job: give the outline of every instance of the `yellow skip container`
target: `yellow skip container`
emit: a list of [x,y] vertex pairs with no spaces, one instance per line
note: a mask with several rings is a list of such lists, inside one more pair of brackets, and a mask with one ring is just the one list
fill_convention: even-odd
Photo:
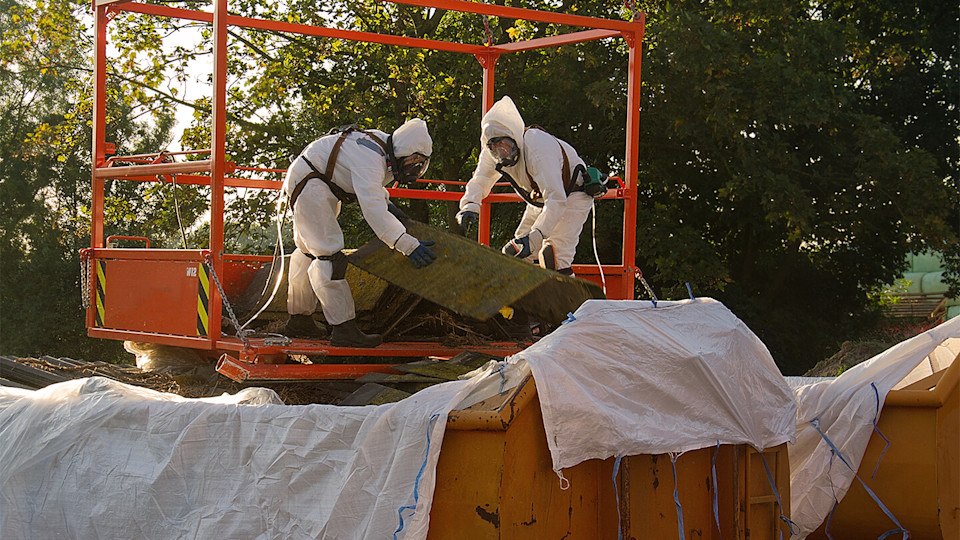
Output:
[[[960,538],[960,355],[945,366],[932,366],[933,373],[917,381],[909,382],[887,394],[877,425],[879,430],[890,442],[889,446],[880,434],[873,432],[858,472],[861,478],[908,531],[911,539],[955,540]],[[829,532],[836,539],[874,539],[895,526],[858,482],[854,482],[829,519]],[[825,539],[826,520],[808,539]]]
[[[767,450],[762,455],[747,445],[725,445],[683,453],[674,466],[669,455],[628,456],[621,459],[614,487],[614,459],[590,460],[562,471],[570,487],[562,490],[559,477],[553,472],[535,383],[530,376],[517,387],[468,408],[450,413],[440,455],[428,539],[521,539],[542,538],[597,539],[618,538],[618,527],[625,538],[680,538],[674,488],[676,484],[686,538],[761,540],[789,537],[789,530],[780,515],[790,513],[789,466],[785,444]],[[713,509],[713,470],[716,474],[719,531]],[[764,466],[764,459],[777,488],[774,492]]]

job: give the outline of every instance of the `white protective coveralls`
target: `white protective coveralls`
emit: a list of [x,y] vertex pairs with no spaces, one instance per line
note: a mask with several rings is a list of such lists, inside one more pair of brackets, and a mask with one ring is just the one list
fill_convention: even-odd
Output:
[[[317,257],[331,256],[344,248],[343,234],[337,220],[342,204],[322,179],[308,179],[293,207],[293,229],[296,248],[291,257],[288,281],[288,313],[292,315],[313,314],[319,299],[327,324],[338,325],[355,318],[355,303],[346,279],[332,280],[333,264],[328,260],[312,259],[308,254]],[[420,245],[419,240],[406,232],[405,226],[388,210],[389,195],[385,186],[394,180],[388,156],[371,136],[361,131],[349,132],[339,151],[331,180],[345,191],[356,195],[363,216],[379,239],[392,248],[408,256]],[[300,181],[314,171],[302,157],[306,157],[318,171],[326,171],[328,157],[341,134],[333,134],[319,138],[307,146],[287,170],[283,188],[289,197]],[[423,119],[413,118],[393,132],[394,153],[398,158],[416,153],[428,156],[432,153],[432,140]],[[389,134],[378,130],[366,130],[386,142]]]
[[518,145],[520,152],[517,164],[501,169],[511,176],[523,190],[532,191],[531,177],[542,194],[543,208],[528,204],[514,236],[519,239],[536,230],[542,235],[542,245],[538,234],[531,236],[531,254],[527,259],[531,261],[538,260],[542,266],[549,268],[551,263],[543,261],[539,254],[548,246],[552,246],[555,258],[554,268],[558,270],[569,268],[575,255],[580,233],[593,203],[593,198],[579,190],[566,195],[563,180],[563,155],[566,154],[571,174],[578,164],[586,166],[572,146],[540,129],[525,129],[525,123],[510,96],[503,96],[484,116],[481,123],[481,149],[478,164],[460,202],[460,210],[479,213],[480,203],[489,193],[501,176],[496,170],[497,160],[487,147],[487,143],[494,137],[511,137]]

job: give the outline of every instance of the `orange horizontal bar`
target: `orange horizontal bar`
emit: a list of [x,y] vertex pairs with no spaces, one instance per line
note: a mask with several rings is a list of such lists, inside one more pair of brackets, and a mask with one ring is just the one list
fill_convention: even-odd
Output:
[[227,24],[249,28],[292,33],[349,40],[419,48],[472,54],[476,54],[486,51],[487,47],[441,41],[381,34],[312,26],[293,23],[252,18],[233,15],[227,15]]
[[370,373],[399,373],[387,364],[267,364],[243,362],[224,353],[217,362],[216,371],[238,382],[253,381],[337,380],[354,379]]
[[504,53],[515,52],[551,47],[555,47],[568,44],[578,43],[613,37],[619,37],[622,35],[619,31],[599,29],[595,29],[554,36],[493,46],[491,49]]
[[109,329],[93,327],[88,327],[87,335],[90,337],[126,341],[138,341],[166,345],[205,350],[210,350],[214,348],[214,342],[212,338],[208,337],[190,337],[151,333]]
[[391,197],[411,199],[422,199],[448,201],[459,201],[463,194],[462,192],[439,191],[407,188],[386,188]]
[[432,8],[487,15],[491,16],[576,26],[587,28],[599,28],[622,31],[633,32],[643,28],[643,23],[635,23],[619,20],[613,20],[582,16],[539,11],[528,9],[508,7],[490,4],[469,2],[461,0],[395,0],[390,2]]
[[181,162],[112,167],[97,167],[94,171],[95,178],[124,178],[130,176],[137,176],[171,174],[198,172],[206,172],[210,171],[212,164],[212,160],[202,160],[198,161],[189,161]]
[[188,261],[205,262],[207,259],[208,250],[157,249],[131,248],[93,248],[88,251],[93,259],[112,260],[155,260],[178,261]]
[[[600,272],[596,264],[575,264],[571,266],[577,276],[594,275],[599,276]],[[632,271],[625,266],[621,264],[619,265],[602,265],[603,273],[605,276],[618,275],[625,275]]]
[[154,4],[145,4],[134,2],[130,2],[118,7],[119,10],[139,13],[149,15],[191,20],[210,23],[212,24],[213,18],[213,14],[208,12],[163,6]]
[[[397,3],[519,19],[577,26],[595,29],[586,31],[490,47],[434,40],[311,26],[279,21],[252,18],[227,14],[227,24],[243,27],[341,39],[473,54],[488,53],[492,51],[503,52],[514,52],[613,37],[622,32],[634,32],[643,25],[623,21],[537,11],[527,9],[506,7],[451,0],[431,1],[404,0]],[[212,23],[214,14],[207,12],[132,2],[116,6],[120,10],[158,16]]]

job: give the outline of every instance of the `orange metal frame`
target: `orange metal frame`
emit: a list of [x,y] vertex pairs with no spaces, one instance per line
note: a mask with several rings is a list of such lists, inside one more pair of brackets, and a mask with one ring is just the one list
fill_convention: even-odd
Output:
[[[259,379],[280,380],[350,378],[374,371],[390,372],[389,364],[274,364],[270,362],[292,354],[343,356],[448,357],[465,350],[507,355],[519,350],[516,343],[492,343],[485,347],[447,348],[435,343],[387,343],[375,349],[335,348],[324,342],[297,340],[287,344],[268,339],[244,339],[220,334],[222,297],[209,278],[219,279],[225,288],[248,281],[257,268],[271,257],[223,254],[225,187],[281,188],[282,181],[229,177],[236,169],[276,173],[282,171],[239,167],[225,160],[226,134],[227,30],[230,26],[468,54],[480,61],[483,82],[482,113],[494,105],[495,66],[500,55],[621,36],[629,47],[625,170],[621,187],[610,191],[604,199],[624,199],[622,258],[620,265],[574,265],[577,275],[600,283],[602,270],[609,298],[632,299],[634,291],[640,91],[641,51],[645,16],[640,12],[633,21],[612,20],[452,0],[398,0],[394,3],[569,26],[582,29],[567,34],[499,45],[474,45],[272,21],[229,14],[227,0],[213,0],[213,13],[123,0],[94,0],[95,24],[91,248],[82,251],[82,259],[89,264],[91,291],[86,323],[90,337],[150,342],[199,349],[220,357],[217,370],[237,380]],[[182,153],[207,155],[203,160],[171,162],[167,153],[107,158],[114,146],[106,141],[106,26],[119,11],[205,22],[213,25],[214,50],[211,148]],[[208,185],[211,189],[209,250],[123,249],[109,247],[104,237],[104,185],[110,179]],[[490,244],[490,204],[522,201],[516,194],[492,194],[483,201],[480,215],[479,242]],[[390,196],[439,200],[459,200],[463,193],[391,187]]]

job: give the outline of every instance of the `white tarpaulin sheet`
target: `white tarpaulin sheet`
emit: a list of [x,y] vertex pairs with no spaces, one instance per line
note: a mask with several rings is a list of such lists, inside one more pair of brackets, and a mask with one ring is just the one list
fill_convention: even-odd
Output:
[[271,390],[246,391],[234,396],[197,400],[138,388],[101,378],[80,379],[33,391],[0,387],[0,539],[73,538],[284,538],[425,538],[435,482],[435,470],[448,412],[485,377],[434,386],[396,404],[360,407],[284,406]]
[[531,370],[535,377],[554,466],[557,471],[592,458],[685,451],[719,444],[749,444],[761,450],[793,439],[796,419],[795,399],[763,344],[741,321],[716,300],[702,299],[678,302],[587,301],[570,321],[506,363],[493,362],[470,378],[431,387],[395,404],[362,407],[284,406],[268,389],[196,401],[97,378],[61,383],[36,392],[0,387],[0,539],[57,538],[425,538],[435,483],[436,465],[449,409],[466,406],[516,385]]
[[748,444],[762,450],[794,439],[796,404],[791,391],[763,343],[727,308],[711,298],[670,302],[623,301],[589,300],[574,313],[575,318],[511,359],[528,361],[536,382],[555,471],[559,471],[589,459],[626,455],[676,453],[722,444]]
[[[850,368],[834,379],[788,378],[795,389],[799,408],[797,419],[797,441],[788,447],[791,472],[791,518],[797,526],[793,538],[800,539],[817,529],[829,514],[835,500],[841,500],[854,480],[856,471],[859,467],[887,393],[892,389],[899,388],[944,368],[960,353],[960,318],[955,318],[893,347],[869,360]],[[817,430],[817,425],[850,465],[846,466],[834,454],[832,449]],[[897,528],[891,521],[891,529]]]

